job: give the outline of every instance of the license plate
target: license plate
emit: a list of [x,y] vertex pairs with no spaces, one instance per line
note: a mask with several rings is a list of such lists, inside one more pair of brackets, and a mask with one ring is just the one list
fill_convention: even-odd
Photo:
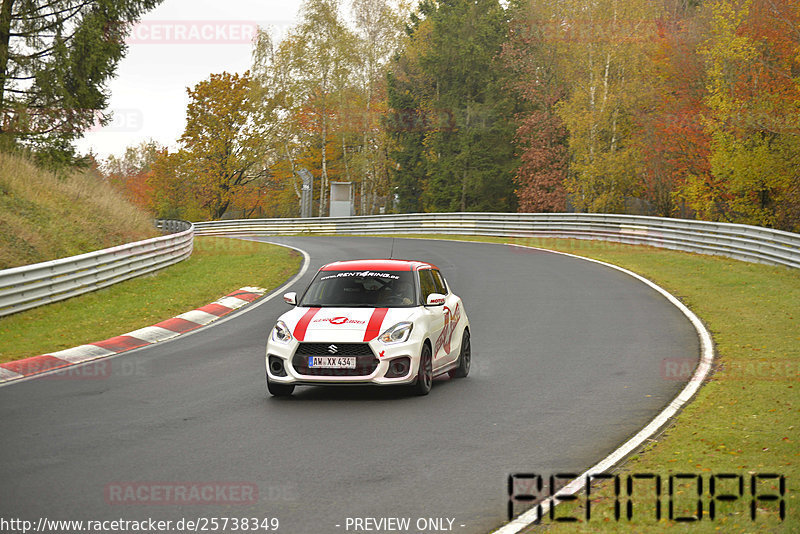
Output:
[[308,368],[331,369],[356,369],[356,357],[343,357],[315,356],[308,358]]

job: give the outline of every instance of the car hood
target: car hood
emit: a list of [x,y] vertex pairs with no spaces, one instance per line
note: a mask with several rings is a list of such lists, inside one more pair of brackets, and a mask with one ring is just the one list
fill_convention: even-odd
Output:
[[330,341],[347,342],[361,342],[370,341],[391,326],[399,322],[410,320],[414,315],[416,308],[318,308],[298,307],[283,315],[281,319],[287,326],[298,341],[315,342],[326,342]]

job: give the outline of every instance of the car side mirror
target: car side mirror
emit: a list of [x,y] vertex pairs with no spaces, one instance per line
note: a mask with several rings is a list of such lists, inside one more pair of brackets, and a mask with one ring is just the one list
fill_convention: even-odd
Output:
[[445,304],[445,295],[436,293],[431,293],[433,294],[428,295],[426,302],[426,306],[441,306]]
[[285,294],[284,294],[283,298],[286,303],[296,307],[297,303],[297,293],[295,292],[289,292]]

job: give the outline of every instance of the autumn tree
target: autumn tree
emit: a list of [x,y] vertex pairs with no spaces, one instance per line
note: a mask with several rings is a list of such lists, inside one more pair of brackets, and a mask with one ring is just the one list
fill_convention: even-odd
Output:
[[541,12],[542,4],[524,2],[514,7],[509,41],[504,46],[502,57],[507,68],[513,74],[508,87],[517,93],[527,106],[517,116],[516,140],[519,163],[515,178],[517,196],[520,212],[564,212],[566,205],[566,190],[564,185],[569,171],[568,132],[556,109],[567,93],[564,82],[560,79],[557,64],[557,47],[547,39],[546,13]]
[[655,21],[659,12],[657,5],[636,0],[568,0],[551,6],[551,13],[545,22],[548,38],[557,44],[560,69],[569,88],[569,96],[558,104],[558,112],[568,129],[571,160],[571,169],[567,184],[571,200],[579,211],[625,213],[627,200],[640,194],[641,156],[632,140],[635,114],[649,103],[644,99],[649,63],[646,55],[655,35]]
[[352,0],[351,5],[354,19],[358,53],[355,57],[355,71],[357,83],[358,107],[354,109],[352,125],[359,137],[351,164],[360,181],[360,201],[359,214],[371,214],[375,212],[378,197],[387,195],[389,187],[387,137],[382,120],[387,111],[387,89],[386,68],[393,55],[400,49],[403,38],[403,27],[408,8],[404,4],[396,5],[386,0]]
[[196,176],[192,174],[191,166],[188,160],[191,156],[185,151],[169,152],[167,148],[162,148],[157,151],[156,157],[151,166],[151,171],[148,175],[147,182],[152,191],[151,205],[153,210],[158,218],[194,221],[208,219],[207,209],[201,205],[202,199],[205,195]]
[[264,119],[264,115],[271,113],[271,109],[255,105],[249,71],[242,75],[226,73],[214,74],[191,89],[187,89],[190,99],[187,109],[187,124],[180,140],[182,156],[181,160],[183,172],[197,181],[201,204],[211,219],[221,218],[240,193],[256,181],[264,181],[270,176],[270,167],[275,157],[271,142],[272,121]]
[[122,192],[130,201],[144,209],[149,210],[153,209],[153,186],[150,180],[153,171],[153,167],[160,154],[165,149],[153,140],[149,140],[126,148],[125,153],[119,157],[111,155],[103,162],[101,170],[106,179],[116,188]]
[[[253,72],[261,106],[274,106],[273,127],[282,162],[277,164],[276,170],[285,182],[290,182],[298,201],[300,197],[298,170],[306,167],[318,176],[319,184],[315,188],[320,216],[324,215],[326,208],[326,192],[332,170],[332,163],[341,146],[337,131],[339,112],[341,108],[341,98],[337,91],[348,77],[348,53],[343,46],[330,50],[338,34],[337,29],[343,29],[338,13],[338,5],[328,2],[304,3],[303,17],[311,17],[289,33],[280,43],[275,43],[268,30],[259,30],[254,52]],[[329,30],[314,27],[317,22],[332,24],[337,27]],[[318,29],[322,32],[323,37],[313,33]]]
[[635,115],[636,127],[633,140],[642,155],[644,169],[642,177],[642,195],[654,215],[687,217],[692,215],[697,204],[688,202],[688,192],[699,185],[713,196],[718,187],[709,166],[710,140],[702,119],[709,112],[704,103],[706,80],[704,63],[697,49],[706,36],[706,25],[696,5],[676,0],[666,4],[666,8],[657,22],[657,32],[653,47],[649,52],[650,67],[648,85],[642,89],[651,105]]
[[701,195],[690,197],[697,205],[699,211],[710,218],[797,230],[800,222],[800,198],[797,184],[800,179],[800,140],[796,120],[800,102],[800,82],[797,77],[800,67],[800,5],[786,0],[720,0],[705,7],[710,20],[710,35],[700,48],[707,70],[707,94],[704,101],[710,112],[705,118],[705,126],[711,138],[710,168],[713,175],[722,185],[723,209],[712,211],[704,208]]
[[301,7],[301,21],[296,30],[297,42],[300,52],[296,55],[297,67],[294,72],[298,86],[304,101],[306,117],[314,122],[316,145],[320,154],[320,190],[319,213],[322,217],[327,211],[327,190],[329,186],[329,146],[330,138],[333,134],[333,120],[337,104],[341,102],[335,93],[349,72],[348,58],[353,51],[348,45],[352,40],[352,33],[346,26],[341,17],[339,0],[306,0]]
[[284,201],[295,205],[298,214],[301,195],[301,188],[299,176],[299,161],[305,151],[309,149],[313,142],[310,137],[301,127],[299,118],[304,96],[295,73],[297,69],[302,68],[302,47],[296,35],[292,32],[281,41],[277,42],[269,28],[259,28],[254,44],[253,55],[253,97],[258,107],[272,109],[270,116],[274,144],[273,149],[277,154],[277,160],[272,170],[272,174],[280,188]]
[[402,26],[400,7],[386,0],[355,0],[350,3],[354,21],[352,29],[347,25],[341,12],[345,6],[330,0],[308,0],[303,4],[300,23],[278,42],[267,28],[260,28],[253,51],[253,75],[262,105],[275,106],[272,118],[279,147],[279,160],[273,168],[277,182],[282,184],[290,202],[300,201],[298,170],[306,167],[318,180],[314,192],[321,216],[327,209],[327,191],[332,178],[356,183],[356,213],[374,213],[386,193],[387,183],[386,137],[382,126],[382,116],[386,109],[384,67],[398,45]]

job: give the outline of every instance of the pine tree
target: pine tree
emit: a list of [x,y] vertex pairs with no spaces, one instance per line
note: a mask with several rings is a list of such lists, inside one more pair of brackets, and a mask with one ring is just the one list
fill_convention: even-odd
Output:
[[[393,178],[401,206],[414,206],[414,198],[404,198],[422,191],[422,205],[425,211],[507,211],[516,209],[513,179],[515,160],[513,150],[514,129],[512,120],[517,104],[506,89],[505,71],[499,56],[508,31],[505,10],[497,0],[454,0],[437,2],[425,0],[409,25],[410,43],[402,55],[396,58],[390,86],[390,105],[393,109],[392,124],[406,125],[393,132],[396,147],[394,157],[399,166]],[[421,184],[419,177],[424,168],[425,178]]]
[[114,74],[116,67],[126,50],[124,40],[132,24],[145,12],[159,4],[163,0],[2,0],[0,7],[0,133],[16,142],[32,146],[56,158],[72,155],[71,142],[92,125],[110,120],[103,112],[108,102],[109,94],[105,84]]

